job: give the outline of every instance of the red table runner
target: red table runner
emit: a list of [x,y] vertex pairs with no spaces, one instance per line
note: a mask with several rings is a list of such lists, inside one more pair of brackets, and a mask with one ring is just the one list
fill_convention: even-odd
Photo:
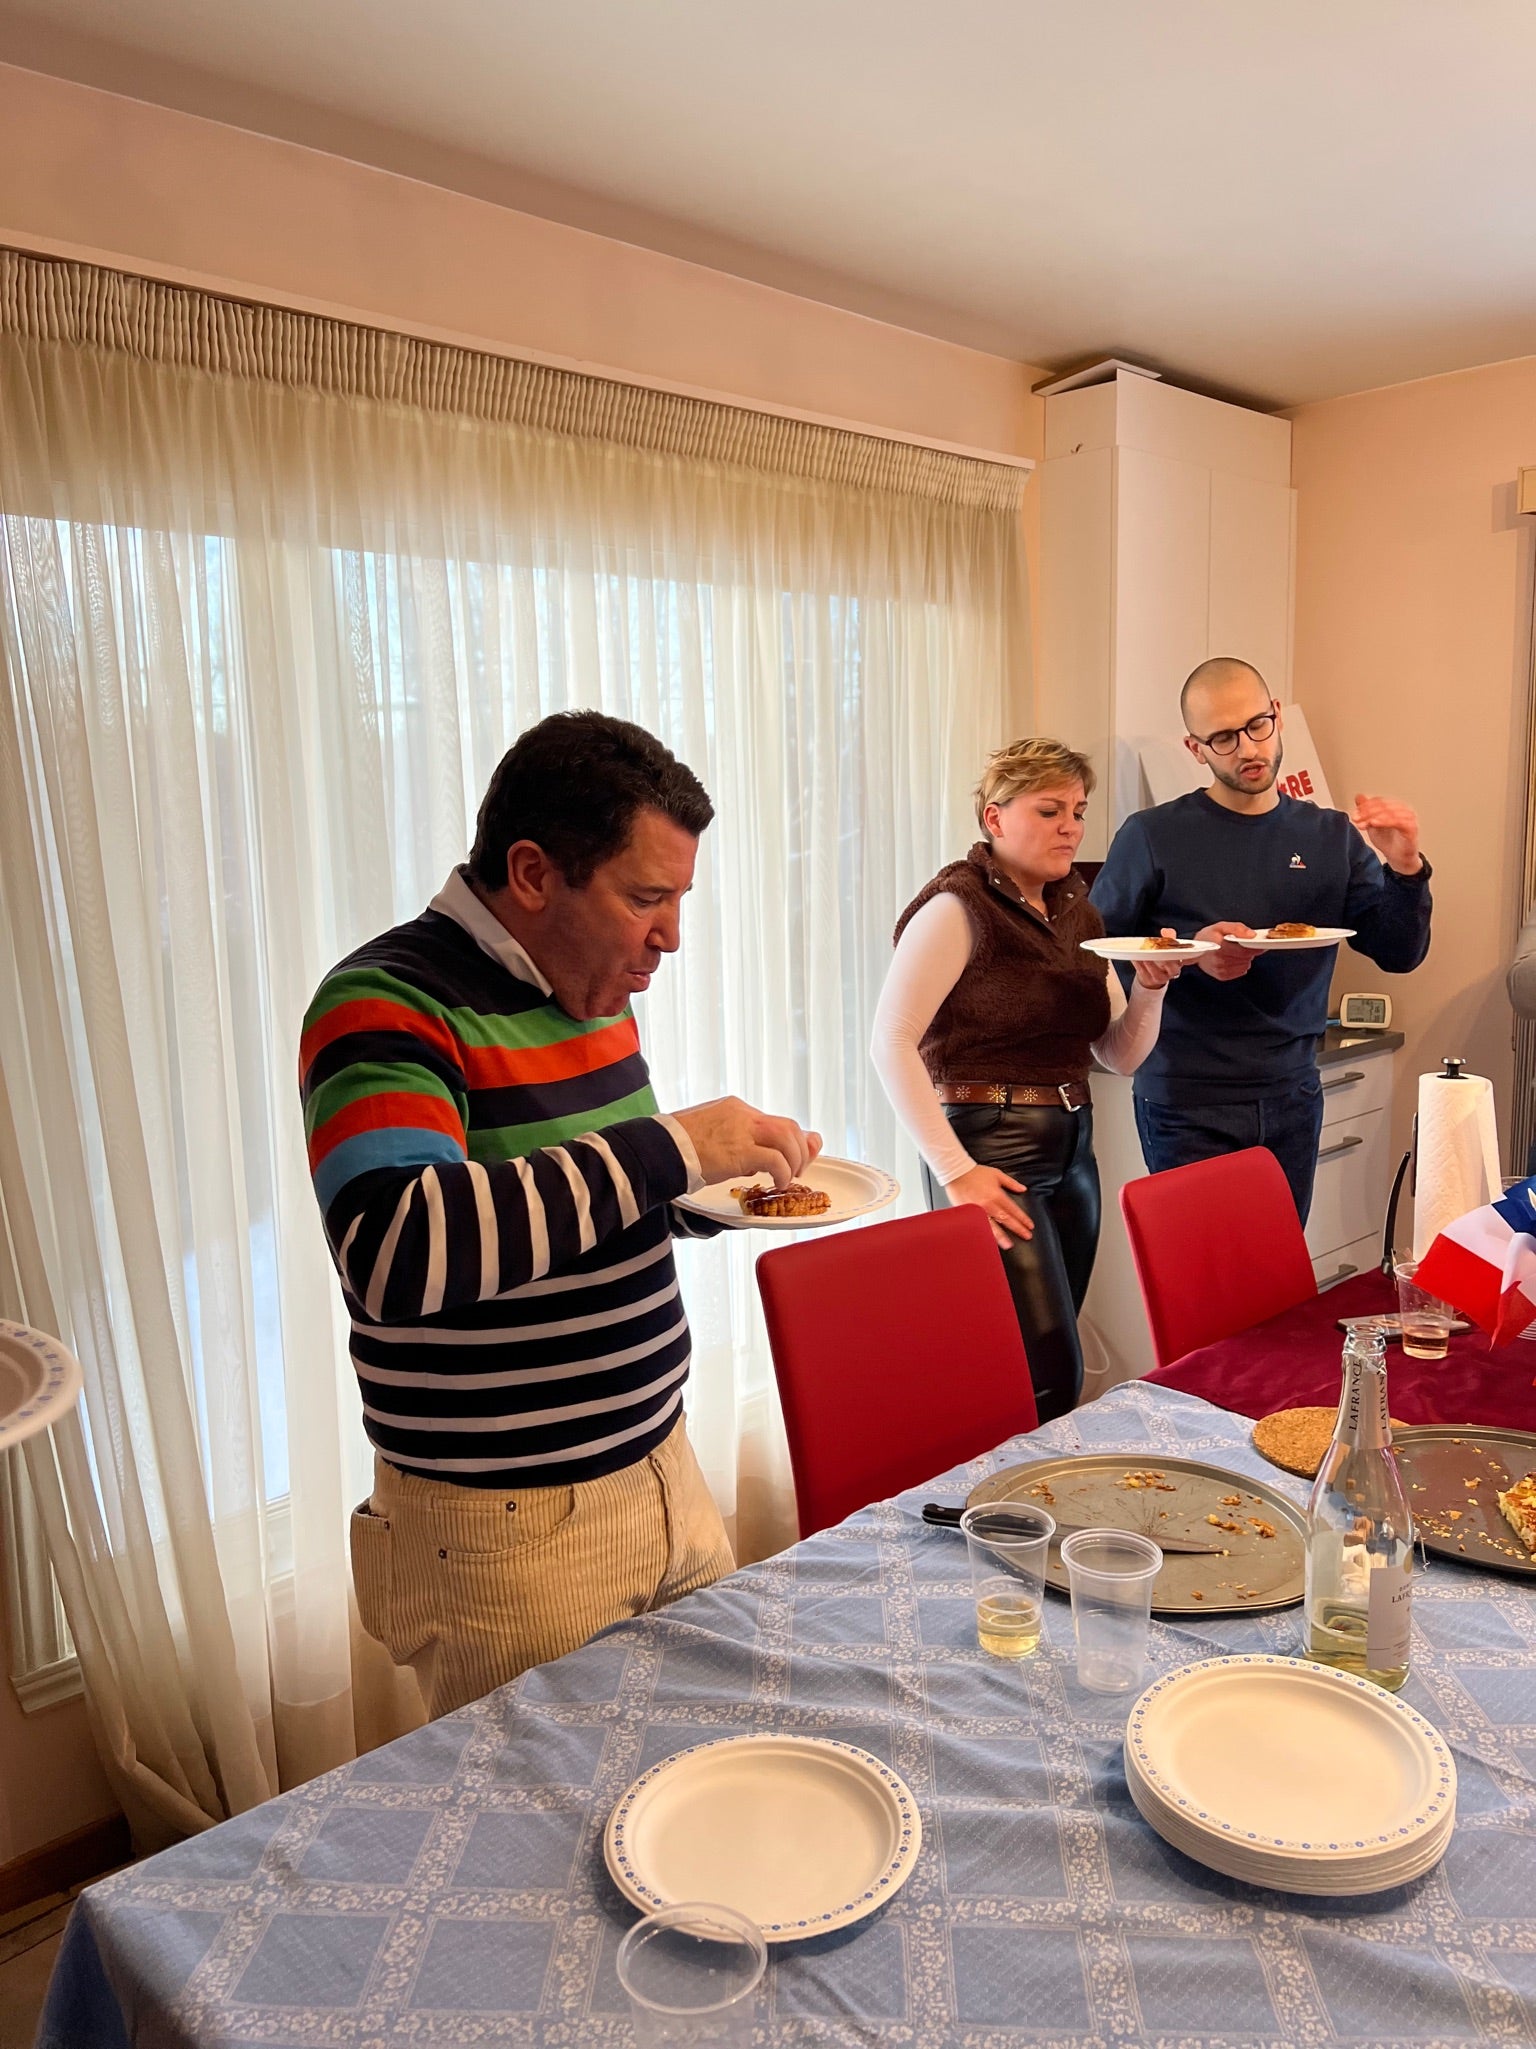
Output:
[[[1148,1381],[1198,1396],[1225,1409],[1258,1418],[1280,1409],[1306,1405],[1336,1407],[1340,1393],[1342,1339],[1336,1320],[1396,1309],[1394,1284],[1378,1272],[1357,1276],[1233,1337],[1205,1346],[1146,1376]],[[1451,1338],[1447,1357],[1439,1362],[1410,1359],[1390,1340],[1387,1353],[1390,1413],[1403,1423],[1463,1423],[1536,1430],[1536,1342],[1521,1341],[1495,1349],[1481,1331]]]

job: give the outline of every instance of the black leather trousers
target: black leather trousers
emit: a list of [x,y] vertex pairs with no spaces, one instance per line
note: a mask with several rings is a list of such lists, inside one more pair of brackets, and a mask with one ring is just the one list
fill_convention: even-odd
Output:
[[[945,1106],[951,1127],[974,1161],[997,1168],[1023,1183],[1028,1193],[1014,1198],[1034,1222],[1034,1234],[1027,1242],[1014,1238],[1001,1254],[1025,1346],[1041,1423],[1070,1411],[1080,1396],[1084,1368],[1076,1321],[1091,1275],[1100,1229],[1100,1187],[1092,1140],[1092,1106],[1075,1111],[1049,1106],[964,1106]],[[944,1207],[948,1200],[925,1164],[922,1175],[929,1209]]]

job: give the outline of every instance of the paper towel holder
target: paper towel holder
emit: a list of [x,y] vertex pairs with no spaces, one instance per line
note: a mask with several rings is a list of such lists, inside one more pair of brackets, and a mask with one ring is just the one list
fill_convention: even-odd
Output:
[[[1416,1111],[1412,1121],[1410,1149],[1401,1157],[1391,1188],[1384,1226],[1381,1263],[1381,1271],[1390,1277],[1393,1270],[1396,1217],[1404,1181],[1412,1169],[1409,1192],[1416,1195],[1417,1177],[1418,1117]],[[1438,1078],[1453,1080],[1468,1079],[1466,1058],[1462,1056],[1443,1056]]]
[[1392,1184],[1385,1216],[1380,1271],[1390,1279],[1394,1271],[1396,1220],[1400,1197],[1405,1179],[1416,1158],[1417,1120],[1415,1116],[1413,1137],[1414,1142],[1401,1158]]

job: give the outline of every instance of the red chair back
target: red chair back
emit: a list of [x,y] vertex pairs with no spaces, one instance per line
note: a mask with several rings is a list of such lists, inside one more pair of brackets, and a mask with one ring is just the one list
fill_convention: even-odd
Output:
[[1159,1367],[1167,1365],[1198,1348],[1240,1332],[1316,1294],[1315,1276],[1290,1188],[1276,1158],[1266,1148],[1251,1148],[1130,1181],[1121,1188],[1120,1201]]
[[1035,1426],[1037,1418],[1027,1359],[996,1243],[982,1211],[968,1206],[827,1235],[767,1251],[758,1257],[756,1269],[788,1437],[802,1537]]

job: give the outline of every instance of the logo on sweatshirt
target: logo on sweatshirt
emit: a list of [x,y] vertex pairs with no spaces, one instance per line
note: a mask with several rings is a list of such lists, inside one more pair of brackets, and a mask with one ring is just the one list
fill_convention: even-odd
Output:
[[1306,866],[1304,861],[1299,853],[1294,853],[1290,859],[1289,866],[1290,870],[1304,870]]

